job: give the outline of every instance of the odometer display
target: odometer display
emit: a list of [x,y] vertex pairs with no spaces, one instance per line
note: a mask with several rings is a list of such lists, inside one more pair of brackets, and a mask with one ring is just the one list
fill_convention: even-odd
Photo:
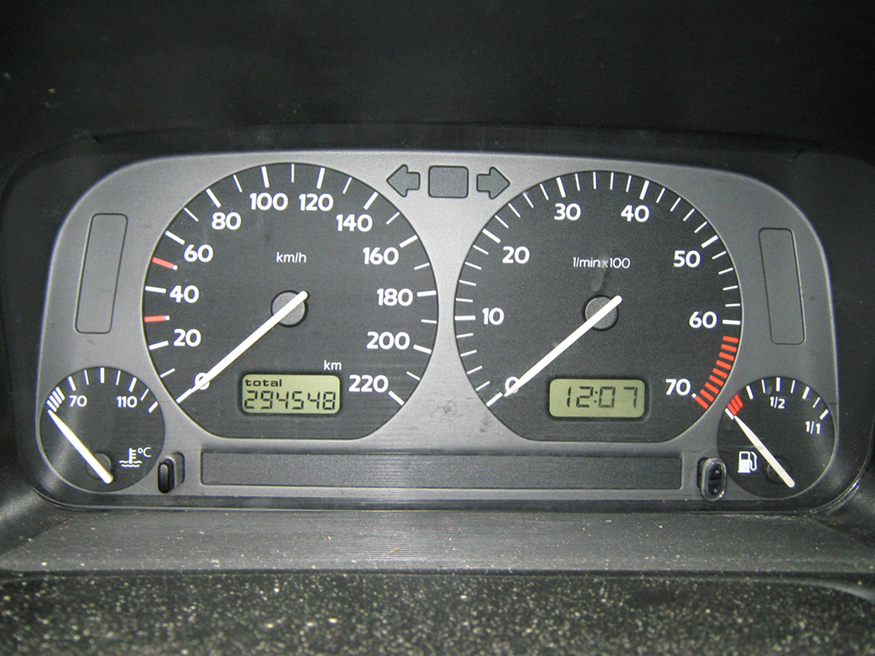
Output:
[[[145,340],[154,365],[167,390],[189,417],[206,430],[222,437],[330,439],[352,439],[369,435],[392,417],[406,403],[425,371],[435,340],[438,313],[436,284],[428,257],[419,237],[399,210],[375,189],[344,173],[323,167],[298,163],[276,163],[238,171],[208,186],[185,205],[167,226],[152,255],[144,286],[142,303]],[[261,388],[256,401],[246,383],[280,381],[287,387],[280,395],[277,388]],[[364,389],[360,382],[367,379],[381,382]],[[285,391],[303,393],[302,398],[290,393],[286,407]]]
[[641,417],[645,410],[645,386],[643,381],[631,379],[555,379],[550,382],[549,395],[549,411],[551,416],[558,418],[573,418],[577,419],[592,418],[632,419]]
[[340,411],[340,380],[337,376],[329,375],[254,374],[248,374],[243,377],[241,383],[241,404],[244,412],[254,414],[312,414],[331,415]]
[[[461,363],[476,393],[499,420],[520,436],[534,440],[628,442],[660,442],[674,438],[690,427],[715,402],[732,370],[740,344],[742,325],[742,297],[732,258],[713,226],[689,201],[654,181],[619,171],[589,171],[560,175],[531,187],[497,210],[475,239],[462,264],[455,296],[454,325]],[[596,370],[600,379],[579,381]],[[574,417],[588,421],[560,421]]]

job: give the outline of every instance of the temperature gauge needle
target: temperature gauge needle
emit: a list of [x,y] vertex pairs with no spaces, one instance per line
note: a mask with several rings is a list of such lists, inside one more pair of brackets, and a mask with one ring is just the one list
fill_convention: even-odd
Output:
[[487,407],[503,396],[509,396],[515,393],[544,369],[616,308],[622,301],[622,297],[618,295],[614,297],[597,312],[577,328],[526,372],[512,385],[503,394],[499,394],[488,402]]
[[105,484],[110,484],[114,481],[113,477],[101,464],[70,428],[52,410],[48,410],[48,414],[59,430],[62,434]]
[[240,343],[207,372],[197,376],[195,385],[189,389],[176,399],[176,403],[181,403],[193,393],[206,387],[209,383],[281,321],[291,312],[308,298],[308,294],[305,290],[297,294],[267,320]]
[[726,412],[736,422],[750,442],[765,459],[786,485],[790,488],[795,488],[796,484],[794,480],[760,439],[746,423],[727,409]]

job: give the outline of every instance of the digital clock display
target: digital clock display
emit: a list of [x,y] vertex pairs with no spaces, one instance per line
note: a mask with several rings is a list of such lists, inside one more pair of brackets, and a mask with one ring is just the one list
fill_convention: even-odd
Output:
[[643,381],[635,379],[575,379],[561,378],[552,380],[549,387],[549,411],[551,416],[559,418],[614,418],[629,419],[642,417],[645,409],[645,385]]
[[340,380],[337,376],[329,375],[261,374],[248,374],[243,376],[241,383],[241,404],[244,412],[254,414],[271,414],[324,415],[336,414],[340,409]]

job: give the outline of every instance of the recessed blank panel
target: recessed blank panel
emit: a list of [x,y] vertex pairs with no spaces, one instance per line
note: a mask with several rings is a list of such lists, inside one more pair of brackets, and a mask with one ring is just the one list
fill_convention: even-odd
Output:
[[793,232],[785,229],[762,229],[760,233],[760,241],[764,270],[772,341],[776,344],[801,344],[804,340],[804,329],[800,287]]
[[127,224],[125,215],[111,214],[97,214],[92,217],[79,293],[76,328],[80,333],[107,333],[111,329],[114,304],[121,255]]

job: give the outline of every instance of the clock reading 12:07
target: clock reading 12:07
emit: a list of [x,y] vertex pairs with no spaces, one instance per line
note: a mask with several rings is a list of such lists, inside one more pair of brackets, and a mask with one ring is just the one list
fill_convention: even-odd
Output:
[[736,360],[742,334],[742,298],[733,260],[717,231],[692,203],[655,181],[617,171],[586,171],[557,176],[530,187],[499,209],[482,229],[466,255],[457,283],[454,313],[455,334],[460,359],[473,388],[490,411],[510,429],[526,439],[555,441],[658,442],[673,439],[694,424],[719,396]]
[[644,414],[646,397],[644,381],[629,379],[571,379],[557,378],[550,381],[549,396],[549,411],[551,416],[559,418],[638,418]]

